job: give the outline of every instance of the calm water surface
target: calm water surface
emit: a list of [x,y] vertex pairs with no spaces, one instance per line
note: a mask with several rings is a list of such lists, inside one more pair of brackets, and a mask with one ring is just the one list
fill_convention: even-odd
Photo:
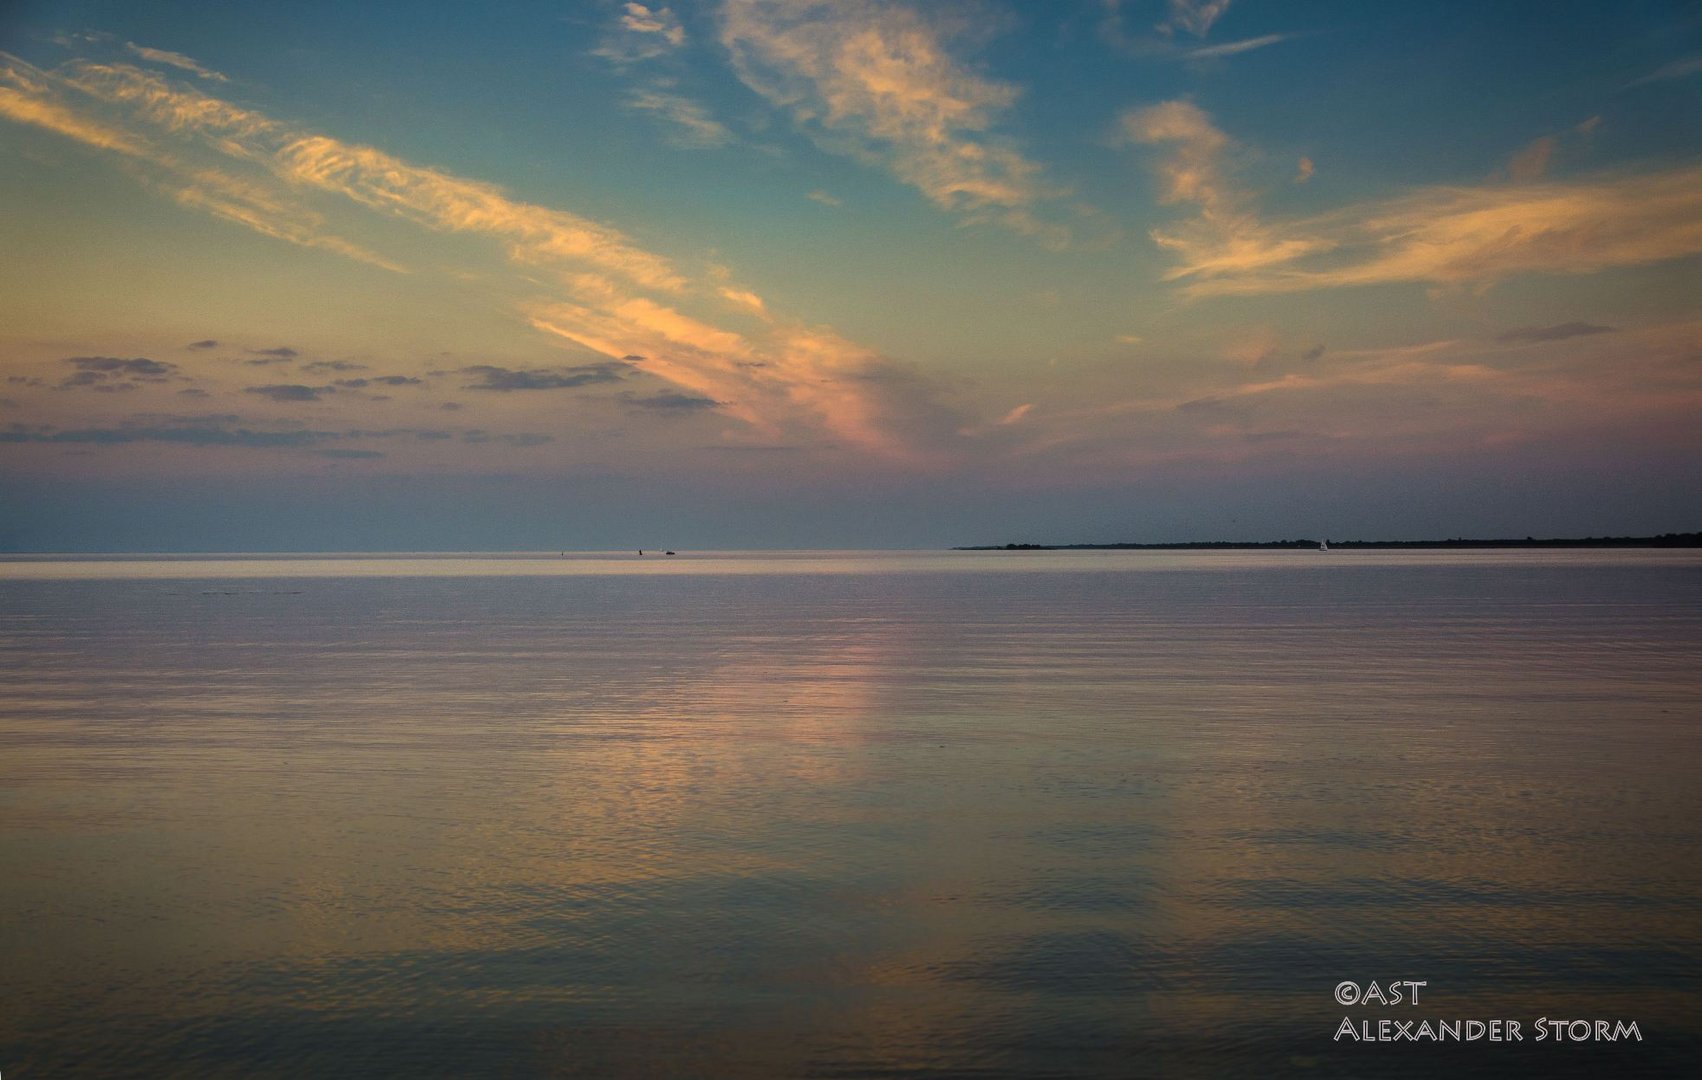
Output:
[[[0,1071],[5,1076],[1159,1077],[1164,1076],[1697,1075],[1702,1052],[1702,556],[1684,551],[1683,552],[833,553],[634,556],[17,557],[0,562]],[[1525,1042],[1444,1046],[1334,1041],[1340,1020],[1520,1019]],[[1635,1020],[1641,1043],[1534,1043],[1537,1018]],[[1426,980],[1418,1007],[1339,1006],[1336,984]]]

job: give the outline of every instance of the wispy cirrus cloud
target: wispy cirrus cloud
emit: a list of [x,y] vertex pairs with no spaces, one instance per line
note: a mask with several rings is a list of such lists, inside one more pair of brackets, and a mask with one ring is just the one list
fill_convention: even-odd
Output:
[[766,304],[760,296],[750,291],[731,286],[722,286],[718,290],[720,296],[735,307],[741,308],[762,317],[767,317],[767,311]]
[[229,82],[228,77],[216,71],[206,68],[191,58],[179,53],[139,45],[128,41],[125,45],[125,50],[133,55],[150,62],[171,66],[191,73],[203,79],[216,82]]
[[[0,52],[0,117],[49,130],[90,146],[116,153],[135,167],[142,182],[179,202],[287,242],[318,248],[395,271],[403,268],[327,230],[324,217],[278,186],[239,177],[227,169],[199,164],[162,145],[155,136],[119,116],[97,115],[99,102],[112,76],[165,86],[157,77],[125,65],[110,67],[77,61],[49,73],[8,54]],[[182,116],[166,126],[181,131],[192,118]],[[156,90],[148,95],[159,100],[165,92]]]
[[[679,290],[684,280],[666,259],[637,247],[620,231],[568,212],[512,200],[495,186],[412,164],[372,148],[318,135],[126,65],[73,61],[51,74],[0,53],[0,113],[165,167],[170,178],[190,181],[174,191],[175,197],[268,235],[394,266],[349,242],[319,231],[324,219],[304,203],[301,188],[321,190],[439,231],[477,233],[503,239],[515,261],[544,265],[562,261],[589,263],[649,287]],[[196,167],[187,156],[192,151],[216,154],[222,167]],[[156,145],[163,135],[193,141],[193,145]],[[29,105],[53,105],[58,111],[44,118]],[[261,170],[239,177],[226,170],[240,165]],[[91,109],[111,112],[98,123],[86,120]]]
[[1161,183],[1160,202],[1196,205],[1196,217],[1151,231],[1152,240],[1178,259],[1165,279],[1186,282],[1185,292],[1192,296],[1266,294],[1363,285],[1417,283],[1437,287],[1484,286],[1524,273],[1583,273],[1702,254],[1702,166],[1684,166],[1646,173],[1617,173],[1565,181],[1538,181],[1552,148],[1529,147],[1517,169],[1526,182],[1437,186],[1304,219],[1270,221],[1257,214],[1254,195],[1231,174],[1232,141],[1189,101],[1175,101],[1124,113],[1121,126],[1128,141],[1161,148],[1154,165]]
[[605,31],[601,44],[591,54],[608,61],[620,74],[632,76],[638,84],[624,98],[625,108],[653,117],[662,124],[668,140],[674,146],[689,149],[714,149],[736,142],[733,131],[715,117],[707,105],[680,90],[680,77],[686,69],[674,57],[687,46],[686,30],[670,7],[627,3],[619,9]]
[[1328,246],[1327,241],[1295,235],[1287,235],[1262,223],[1253,208],[1253,197],[1232,177],[1229,159],[1232,143],[1203,110],[1187,100],[1178,100],[1126,111],[1121,118],[1122,135],[1131,142],[1164,148],[1155,168],[1161,183],[1159,198],[1164,204],[1195,203],[1199,216],[1179,225],[1151,230],[1153,242],[1179,256],[1183,265],[1168,272],[1165,278],[1208,277],[1285,263]]
[[1276,33],[1210,46],[1204,46],[1185,50],[1182,54],[1185,59],[1194,60],[1205,60],[1233,56],[1263,48],[1293,39],[1296,34]]
[[0,115],[16,122],[48,129],[87,145],[136,158],[158,158],[157,154],[145,140],[125,132],[117,126],[89,116],[63,100],[65,88],[64,80],[5,53],[0,53]]
[[656,116],[667,124],[671,140],[675,145],[691,148],[715,148],[725,146],[734,141],[733,132],[711,115],[708,109],[699,102],[673,91],[669,82],[659,82],[633,90],[627,97],[626,102],[629,108]]
[[[239,205],[190,203],[259,232],[383,265],[389,261],[329,233],[314,231],[323,219],[311,199],[329,199],[435,232],[462,234],[496,243],[512,269],[512,287],[533,294],[516,308],[535,328],[622,364],[642,355],[642,371],[716,403],[717,413],[744,422],[765,438],[780,434],[799,443],[825,438],[891,460],[918,463],[943,453],[942,444],[913,418],[937,407],[924,401],[938,390],[919,376],[901,382],[870,379],[870,372],[896,370],[891,361],[844,339],[828,328],[803,325],[771,311],[754,291],[730,283],[725,270],[690,276],[671,259],[640,246],[622,231],[565,210],[517,200],[495,186],[311,131],[127,65],[74,60],[50,73],[0,54],[0,114],[119,154],[168,192],[205,173],[219,177],[199,189],[216,196],[243,191]],[[690,306],[725,310],[729,303],[756,326],[737,330],[688,313]],[[281,401],[309,400],[297,390],[258,391]]]
[[1681,79],[1702,73],[1702,54],[1681,58],[1664,65],[1652,72],[1628,84],[1628,88],[1661,82]]
[[1505,374],[1483,364],[1464,362],[1445,362],[1405,359],[1397,356],[1380,362],[1361,362],[1324,373],[1287,373],[1275,378],[1245,383],[1212,398],[1184,402],[1175,407],[1184,410],[1201,407],[1205,402],[1219,403],[1230,398],[1246,398],[1270,394],[1333,389],[1348,387],[1373,388],[1485,382],[1507,378]]
[[1166,18],[1155,27],[1161,34],[1170,35],[1180,29],[1198,37],[1203,37],[1209,32],[1212,26],[1230,8],[1231,0],[1169,0]]
[[1302,258],[1290,265],[1221,266],[1201,271],[1194,293],[1274,293],[1329,287],[1399,283],[1480,287],[1526,273],[1578,274],[1702,255],[1702,167],[1693,166],[1640,175],[1617,174],[1579,180],[1514,186],[1439,187],[1277,227],[1279,231],[1332,256],[1313,263]]
[[1017,86],[980,75],[952,55],[942,32],[912,9],[860,0],[731,0],[723,6],[721,38],[742,81],[774,106],[783,110],[824,149],[885,168],[941,208],[971,221],[989,220],[1058,245],[1068,241],[1067,227],[1043,220],[1035,209],[1068,193],[1044,179],[1044,169],[994,128],[1019,95]]
[[671,9],[665,6],[649,6],[634,2],[624,3],[606,31],[602,42],[592,53],[616,64],[633,64],[667,54],[686,45],[685,29]]
[[243,180],[216,169],[194,169],[188,175],[188,183],[170,187],[167,193],[182,205],[202,210],[265,235],[301,246],[325,250],[397,273],[408,272],[405,267],[328,231],[323,215],[303,207],[288,197],[280,198],[264,185]]
[[348,197],[366,206],[440,231],[469,233],[500,238],[508,245],[509,258],[518,263],[547,266],[564,263],[589,263],[625,277],[642,286],[669,291],[684,290],[685,280],[667,259],[637,247],[621,232],[571,213],[509,199],[497,186],[414,165],[375,149],[347,144],[325,136],[301,135],[286,142],[277,150],[277,161],[287,178]]
[[[1123,0],[1103,0],[1104,16],[1099,26],[1099,38],[1118,50],[1142,58],[1201,63],[1232,57],[1300,38],[1306,34],[1283,32],[1260,35],[1209,45],[1197,43],[1208,35],[1212,27],[1230,6],[1229,0],[1174,0],[1167,9],[1166,17],[1148,29],[1130,30],[1131,12]],[[1146,9],[1140,8],[1141,16],[1146,16]],[[1186,42],[1187,36],[1196,40],[1192,43]]]
[[[810,434],[796,419],[811,416],[842,443],[881,458],[923,465],[945,452],[939,437],[962,426],[937,399],[937,390],[926,378],[840,336],[830,328],[773,320],[757,338],[719,327],[641,297],[623,298],[607,295],[604,283],[580,281],[577,302],[541,304],[531,312],[534,326],[615,359],[629,360],[642,370],[717,403],[718,411],[744,421],[763,440]],[[941,421],[933,426],[914,421],[923,412]]]

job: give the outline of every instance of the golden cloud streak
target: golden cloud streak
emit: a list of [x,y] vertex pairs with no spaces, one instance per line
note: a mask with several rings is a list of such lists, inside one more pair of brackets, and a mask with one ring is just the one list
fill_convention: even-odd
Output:
[[1253,197],[1231,178],[1225,162],[1233,144],[1192,102],[1173,101],[1125,113],[1122,127],[1129,141],[1165,147],[1155,166],[1164,203],[1192,203],[1200,208],[1196,218],[1152,232],[1153,241],[1179,258],[1165,279],[1185,281],[1188,296],[1251,295],[1394,283],[1484,287],[1520,273],[1580,274],[1702,254],[1702,165],[1651,173],[1600,176],[1573,181],[1537,181],[1548,158],[1526,160],[1513,171],[1523,182],[1428,188],[1403,197],[1356,206],[1309,219],[1266,222],[1253,211]]
[[[665,257],[639,247],[620,231],[566,211],[515,200],[494,185],[414,164],[379,150],[312,133],[127,65],[77,61],[48,73],[0,53],[0,114],[157,168],[162,176],[145,178],[181,202],[266,235],[397,270],[402,267],[324,229],[324,218],[304,202],[310,192],[333,194],[374,212],[436,231],[463,233],[497,240],[515,267],[550,269],[567,295],[523,303],[522,312],[533,327],[614,359],[642,356],[641,369],[713,400],[719,411],[768,435],[822,431],[868,453],[904,463],[922,459],[905,437],[887,423],[867,373],[881,358],[824,330],[786,322],[770,314],[757,294],[725,283],[727,271],[717,267],[702,282],[690,279]],[[730,305],[759,320],[758,340],[685,314],[675,303],[694,298]],[[210,153],[218,165],[190,164],[192,157]],[[152,139],[176,139],[169,153]],[[252,179],[235,176],[232,167],[251,169]],[[665,303],[644,290],[674,298]]]
[[824,148],[885,168],[941,208],[966,215],[968,220],[989,219],[1058,247],[1069,241],[1068,229],[1036,218],[1034,205],[1067,194],[1042,180],[1042,167],[990,131],[997,116],[1017,98],[1016,87],[979,76],[950,55],[937,32],[913,11],[856,0],[731,0],[722,9],[722,39],[742,80],[776,107],[787,110],[801,127],[817,133]]

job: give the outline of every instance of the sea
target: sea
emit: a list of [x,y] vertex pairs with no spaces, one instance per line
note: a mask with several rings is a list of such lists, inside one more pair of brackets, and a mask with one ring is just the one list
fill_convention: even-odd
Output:
[[33,1077],[261,1077],[934,1078],[1684,1076],[1702,1075],[1702,551],[1039,551],[20,556],[0,557],[0,1076]]

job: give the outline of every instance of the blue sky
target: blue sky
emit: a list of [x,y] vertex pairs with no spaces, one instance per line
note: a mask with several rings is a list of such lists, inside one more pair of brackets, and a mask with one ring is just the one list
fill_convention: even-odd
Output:
[[0,21],[0,247],[0,545],[13,549],[926,545],[982,541],[1637,532],[1696,528],[1702,336],[1702,9],[1693,4],[1379,5],[1201,0],[1053,3],[724,0],[700,4],[20,4]]

